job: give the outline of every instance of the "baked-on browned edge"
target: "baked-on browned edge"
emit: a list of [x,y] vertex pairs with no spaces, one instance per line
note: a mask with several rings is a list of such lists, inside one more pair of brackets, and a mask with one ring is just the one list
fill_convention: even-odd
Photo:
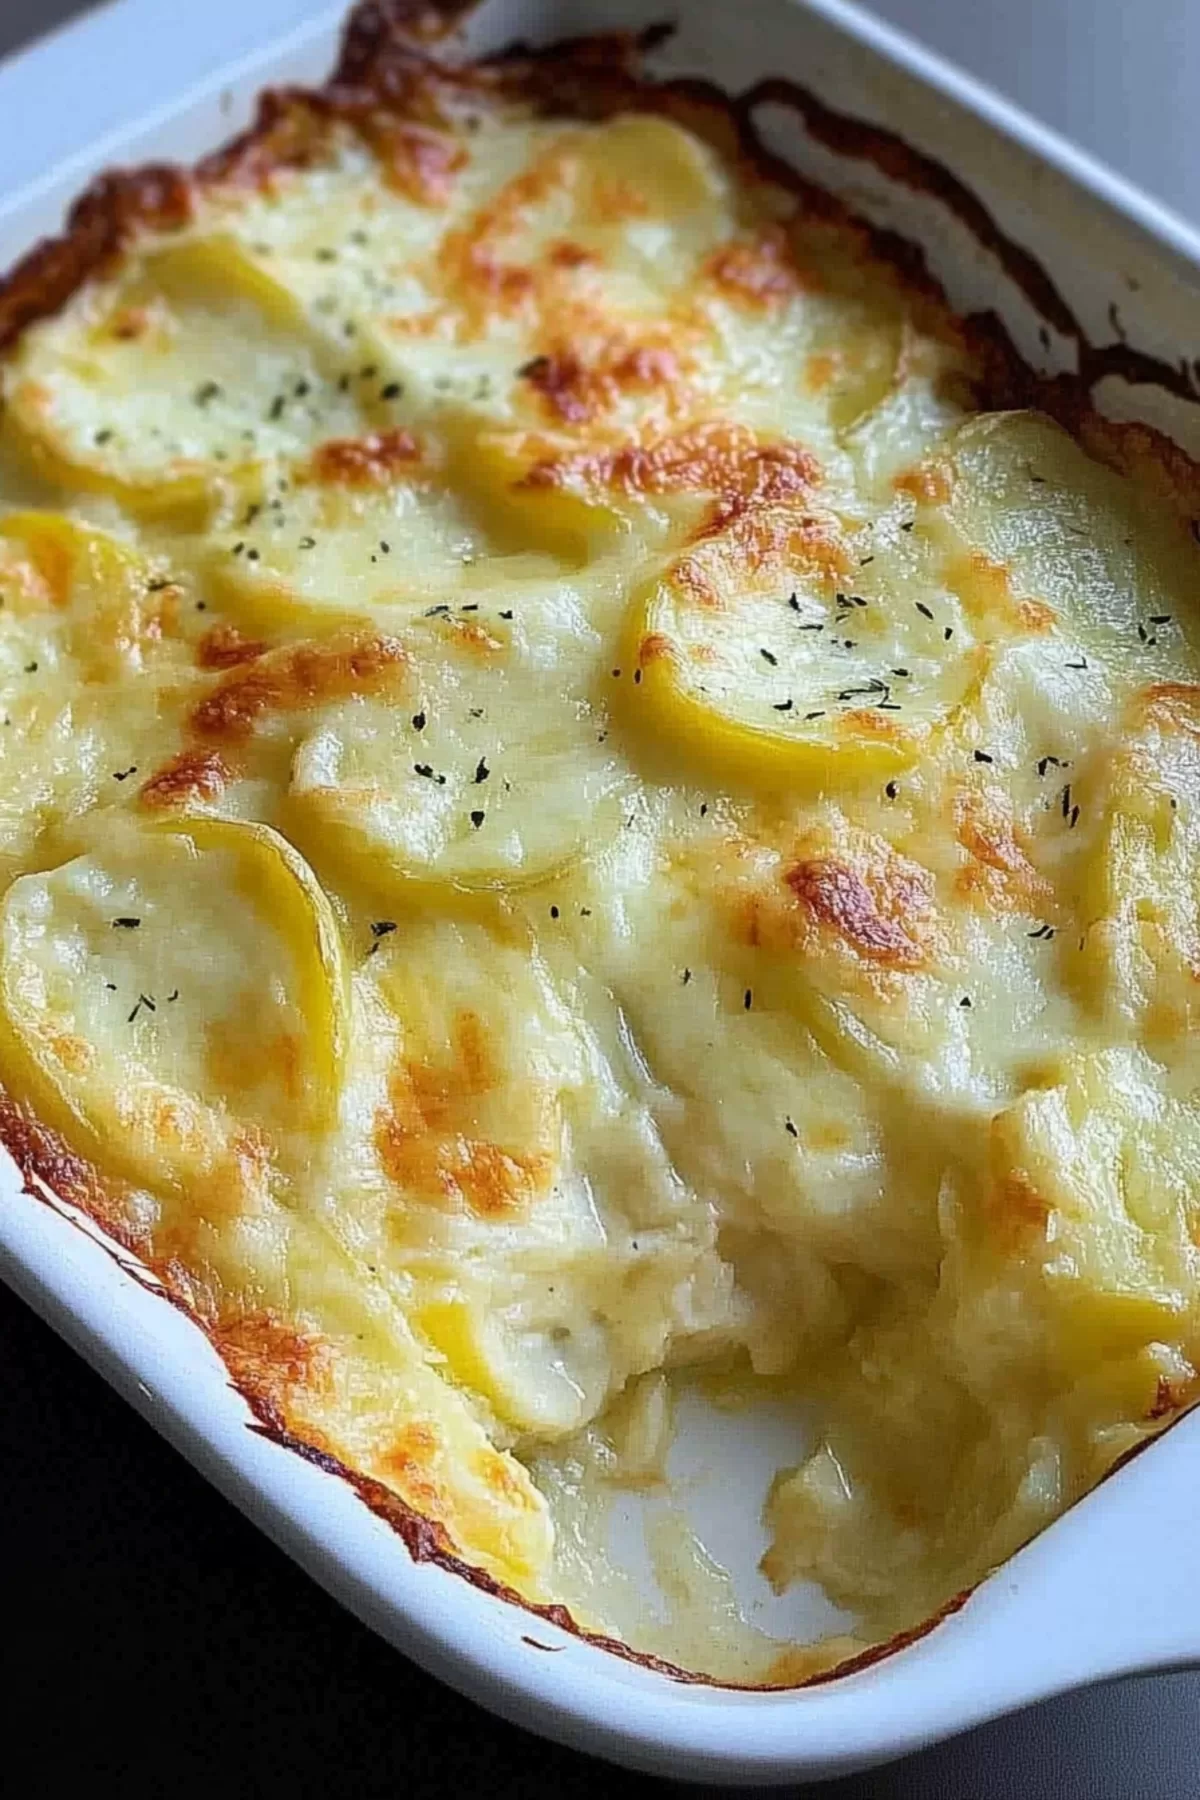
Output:
[[[1052,415],[1100,459],[1151,480],[1188,518],[1200,514],[1200,466],[1165,435],[1143,424],[1108,422],[1093,406],[1093,390],[1107,375],[1160,387],[1188,401],[1200,401],[1200,363],[1167,364],[1118,338],[1101,347],[1091,343],[1044,267],[1001,229],[976,196],[948,169],[884,128],[834,112],[812,92],[783,77],[770,77],[736,97],[699,78],[654,82],[642,73],[641,59],[671,28],[575,38],[538,50],[519,45],[472,65],[435,60],[428,49],[482,0],[363,0],[349,16],[335,70],[322,88],[268,90],[261,95],[253,126],[189,170],[163,164],[101,174],[71,206],[63,235],[39,242],[0,282],[0,353],[10,349],[30,325],[59,311],[88,279],[106,270],[140,230],[169,231],[187,225],[205,188],[227,182],[257,183],[278,168],[303,168],[320,148],[325,127],[340,119],[370,136],[391,121],[439,122],[438,92],[520,99],[549,114],[600,119],[628,110],[661,113],[697,132],[751,171],[792,189],[808,213],[849,230],[925,304],[937,328],[959,338],[974,358],[981,407],[1035,406]],[[1073,346],[1078,372],[1048,378],[1024,362],[995,311],[955,318],[918,245],[868,225],[765,148],[754,117],[766,105],[797,112],[808,134],[843,156],[870,162],[895,182],[935,197],[960,220],[1035,308],[1043,322]],[[956,1594],[926,1621],[831,1667],[797,1681],[737,1684],[696,1673],[579,1626],[564,1605],[533,1603],[457,1555],[440,1525],[418,1513],[383,1485],[290,1430],[275,1391],[233,1355],[178,1269],[169,1264],[144,1272],[122,1260],[122,1266],[188,1316],[213,1343],[254,1416],[253,1430],[345,1481],[400,1537],[414,1562],[433,1562],[480,1589],[621,1658],[692,1685],[773,1689],[815,1686],[859,1672],[915,1642],[966,1603],[973,1589]],[[88,1215],[117,1246],[139,1258],[143,1252],[94,1169],[0,1086],[0,1138],[21,1171],[26,1193],[46,1203],[65,1202]],[[1116,1463],[1112,1473],[1152,1440],[1149,1436]]]

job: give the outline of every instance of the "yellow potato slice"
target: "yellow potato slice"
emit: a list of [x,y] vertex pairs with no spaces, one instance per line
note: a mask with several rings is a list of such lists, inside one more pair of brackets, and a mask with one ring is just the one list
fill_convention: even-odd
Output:
[[1147,686],[1128,705],[1130,731],[1118,747],[1085,766],[1071,788],[1071,808],[1078,808],[1079,866],[1079,930],[1068,946],[1068,965],[1079,999],[1119,1037],[1137,1038],[1170,1062],[1186,1057],[1200,1018],[1200,997],[1196,991],[1196,947],[1200,921],[1200,816],[1195,799],[1200,787],[1200,685],[1166,683]]
[[0,917],[0,1057],[5,1079],[35,1098],[41,1112],[105,1167],[135,1180],[181,1188],[234,1160],[259,1161],[267,1146],[327,1129],[336,1117],[345,1035],[345,986],[339,935],[327,901],[300,856],[266,826],[199,817],[160,825],[109,825],[96,849],[56,869],[19,878],[7,892]]
[[543,941],[538,921],[562,941],[544,903],[525,918],[516,905],[454,919],[425,906],[403,909],[383,925],[355,980],[374,995],[386,1073],[383,1103],[374,1116],[373,1140],[388,1199],[381,1253],[410,1283],[414,1324],[441,1357],[452,1380],[484,1401],[507,1431],[538,1439],[562,1438],[592,1420],[631,1377],[660,1362],[666,1343],[725,1322],[730,1301],[704,1203],[674,1174],[647,1113],[621,1084],[615,1006],[605,1029],[603,999],[583,1015],[575,1004],[582,973]]
[[47,477],[67,485],[108,492],[141,513],[202,504],[214,481],[243,466],[281,455],[294,456],[325,436],[354,434],[362,420],[353,394],[341,390],[322,345],[309,333],[297,304],[226,235],[162,244],[129,263],[115,282],[86,288],[63,314],[27,333],[6,375],[7,430]]
[[976,416],[958,430],[945,449],[944,464],[950,476],[950,493],[941,511],[943,523],[965,545],[989,558],[1005,575],[1012,602],[1050,609],[1068,658],[1080,660],[1070,646],[1113,651],[1147,673],[1177,669],[1183,644],[1194,654],[1200,638],[1191,601],[1200,569],[1200,554],[1184,523],[1146,491],[1090,459],[1073,439],[1049,419],[1030,411]]
[[596,1210],[598,1195],[582,1172],[579,1139],[604,1101],[591,1084],[600,1075],[586,1029],[572,1016],[530,933],[512,922],[452,921],[423,911],[403,916],[377,940],[360,977],[375,989],[396,1032],[382,1109],[376,1115],[373,1140],[392,1195],[386,1255],[398,1259],[417,1284],[414,1323],[440,1355],[454,1381],[483,1398],[507,1427],[522,1433],[561,1437],[585,1422],[601,1407],[613,1376],[613,1333],[592,1315],[596,1281],[603,1279],[605,1234]]
[[606,1394],[609,1374],[606,1334],[600,1327],[586,1321],[572,1332],[560,1325],[542,1329],[507,1320],[482,1306],[454,1300],[429,1304],[417,1313],[416,1325],[443,1356],[453,1380],[486,1398],[500,1421],[521,1433],[548,1440],[569,1435],[595,1416]]
[[619,826],[632,779],[610,739],[607,713],[589,693],[580,658],[588,636],[577,614],[574,592],[565,584],[541,591],[525,589],[512,605],[442,606],[405,640],[412,655],[411,676],[403,696],[356,697],[326,709],[295,750],[290,787],[291,816],[297,833],[315,854],[343,855],[369,884],[398,878],[472,888],[526,884],[603,845]]
[[[135,792],[139,767],[150,769],[159,753],[164,725],[183,709],[186,686],[192,680],[190,651],[180,628],[185,591],[125,541],[55,513],[27,511],[8,514],[0,522],[0,862],[13,872],[45,832],[37,855],[54,860],[50,836],[68,833],[71,820],[95,806],[117,806]],[[120,705],[112,697],[122,681]]]
[[1190,1305],[1194,1190],[1200,1163],[1200,1119],[1192,1102],[1173,1098],[1160,1066],[1139,1050],[1114,1049],[1068,1059],[1061,1085],[1029,1092],[993,1123],[993,1184],[965,1203],[978,1229],[976,1279],[1040,1290],[1038,1301],[1026,1300],[1027,1313],[1048,1316],[1051,1350],[1072,1373],[1090,1373],[1095,1363],[1176,1338]]
[[555,566],[545,557],[504,553],[484,521],[440,471],[423,460],[419,441],[400,431],[325,442],[309,463],[243,497],[231,526],[213,538],[205,559],[209,584],[231,613],[255,631],[316,631],[343,626],[348,619],[373,619],[391,629],[435,603],[492,599],[498,607],[508,604],[500,595],[553,572]]
[[176,637],[182,585],[162,574],[147,557],[124,540],[58,513],[31,510],[11,513],[0,520],[0,597],[33,631],[58,640],[82,682],[91,683],[148,673],[155,664],[177,670],[188,654]]
[[750,513],[719,534],[703,538],[644,588],[634,604],[621,665],[626,712],[651,734],[660,732],[721,773],[767,785],[881,776],[915,761],[976,688],[986,663],[955,599],[934,577],[926,545],[887,525],[878,540],[862,534],[863,554],[851,557],[834,520],[815,512],[767,505]]

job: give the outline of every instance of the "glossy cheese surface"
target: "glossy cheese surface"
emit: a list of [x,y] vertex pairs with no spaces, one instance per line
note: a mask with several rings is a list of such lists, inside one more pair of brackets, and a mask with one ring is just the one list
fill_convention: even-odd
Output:
[[[806,1459],[780,1471],[766,1504],[771,1582],[816,1581],[855,1624],[808,1655],[807,1672],[921,1623],[1053,1517],[1194,1395],[1200,1342],[1200,1059],[1190,1043],[1200,954],[1200,554],[1185,525],[1038,414],[978,411],[958,335],[841,224],[652,110],[568,121],[449,80],[431,83],[411,118],[339,120],[292,101],[303,157],[247,156],[196,189],[186,223],[139,231],[56,312],[22,332],[0,367],[0,1060],[9,1142],[52,1142],[86,1166],[105,1217],[197,1314],[260,1409],[435,1525],[443,1547],[533,1601],[565,1600],[605,1627],[604,1582],[579,1575],[591,1492],[657,1479],[676,1383],[701,1376],[803,1408],[818,1424]],[[780,1645],[693,1622],[630,1641],[731,1679],[788,1679]]]

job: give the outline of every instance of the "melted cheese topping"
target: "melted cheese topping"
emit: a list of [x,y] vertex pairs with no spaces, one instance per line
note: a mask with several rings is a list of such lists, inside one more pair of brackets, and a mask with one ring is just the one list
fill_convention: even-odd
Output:
[[0,1073],[13,1099],[87,1161],[123,1234],[201,1318],[260,1407],[433,1522],[456,1553],[533,1600],[570,1599],[601,1625],[621,1611],[588,1524],[605,1480],[661,1481],[674,1371],[698,1368],[816,1411],[812,1454],[779,1474],[768,1503],[770,1580],[815,1579],[858,1626],[789,1662],[766,1640],[738,1639],[724,1590],[697,1636],[693,1578],[674,1630],[628,1616],[630,1641],[733,1677],[789,1680],[919,1623],[1028,1537],[1194,1394],[1200,1339],[1200,1111],[1190,1029],[1200,958],[1200,657],[1196,549],[1183,527],[1037,415],[970,413],[954,334],[933,330],[861,243],[657,116],[570,124],[443,93],[439,125],[322,125],[302,168],[209,184],[185,229],[149,232],[16,345],[3,368],[5,516],[0,521]]

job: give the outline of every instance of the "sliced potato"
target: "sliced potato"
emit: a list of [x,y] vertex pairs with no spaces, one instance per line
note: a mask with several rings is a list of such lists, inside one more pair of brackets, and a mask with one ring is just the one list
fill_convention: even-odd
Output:
[[884,775],[916,760],[976,688],[985,663],[954,599],[931,576],[922,546],[882,533],[868,554],[851,555],[851,543],[830,516],[794,505],[754,507],[719,534],[702,538],[645,588],[634,604],[623,662],[628,713],[722,771],[765,784]]
[[[139,766],[152,767],[165,727],[183,709],[192,656],[179,630],[183,591],[127,542],[56,513],[24,511],[0,519],[0,864],[11,869],[44,831],[63,835],[72,820],[95,806],[117,806],[135,790]],[[39,854],[54,858],[52,845],[44,842]]]
[[1119,1036],[1132,1035],[1171,1061],[1186,1056],[1200,1017],[1200,997],[1196,995],[1197,947],[1200,934],[1200,686],[1170,682],[1143,688],[1128,705],[1129,735],[1076,784],[1084,832],[1078,885],[1079,931],[1071,945],[1068,965],[1081,1002]]
[[1061,1085],[1029,1092],[993,1123],[993,1182],[968,1205],[981,1229],[979,1276],[1038,1290],[1028,1312],[1048,1316],[1051,1352],[1072,1371],[1084,1373],[1096,1362],[1177,1338],[1192,1302],[1195,1185],[1200,1171],[1200,1119],[1193,1104],[1173,1099],[1160,1067],[1140,1050],[1108,1050],[1067,1060]]
[[187,650],[177,642],[179,603],[184,590],[127,541],[58,513],[31,510],[11,513],[0,520],[0,597],[32,627],[58,637],[80,680],[86,684],[142,674],[186,662]]
[[610,740],[607,715],[582,682],[569,588],[525,592],[513,607],[442,608],[409,636],[413,672],[403,697],[356,698],[325,710],[296,748],[290,790],[293,820],[304,842],[342,854],[368,882],[399,878],[474,887],[529,883],[604,843],[618,826],[631,778]]
[[947,446],[945,461],[952,481],[942,520],[963,543],[988,557],[1003,572],[1013,606],[1048,609],[1064,644],[1110,651],[1148,673],[1178,668],[1182,641],[1194,652],[1200,637],[1191,601],[1200,569],[1200,553],[1182,521],[1154,502],[1153,496],[1090,459],[1073,439],[1046,417],[1027,411],[977,416],[961,427]]
[[444,1359],[452,1380],[482,1397],[509,1429],[562,1437],[599,1411],[614,1376],[612,1335],[595,1314],[596,1283],[605,1279],[605,1234],[580,1157],[578,1134],[601,1101],[592,1091],[597,1070],[587,1031],[572,1014],[529,934],[513,922],[452,921],[421,910],[378,939],[361,976],[378,991],[396,1033],[383,1106],[375,1118],[374,1141],[391,1197],[387,1248],[416,1282],[415,1324]]
[[244,254],[231,236],[167,242],[129,263],[116,282],[87,288],[64,313],[27,334],[7,374],[7,428],[46,475],[64,484],[111,493],[141,513],[202,503],[213,482],[246,465],[281,455],[295,456],[325,436],[351,435],[362,426],[354,396],[340,390],[292,298]]
[[101,1165],[136,1180],[182,1188],[232,1160],[257,1161],[259,1146],[327,1128],[336,1117],[345,1032],[345,991],[339,935],[327,901],[297,852],[267,827],[196,817],[168,824],[109,826],[98,848],[50,872],[22,876],[10,889],[2,906],[0,990],[3,1072]]
[[504,553],[484,521],[441,471],[424,459],[420,442],[406,432],[394,431],[323,443],[309,462],[251,494],[235,510],[233,523],[213,540],[206,559],[209,583],[232,614],[255,630],[312,632],[343,625],[348,618],[373,619],[392,628],[434,604],[492,600],[498,608],[507,604],[502,593],[546,577],[555,567],[544,557]]
[[569,1435],[595,1416],[607,1395],[610,1367],[605,1331],[595,1324],[571,1331],[560,1323],[545,1328],[527,1327],[521,1319],[508,1320],[485,1307],[457,1300],[429,1304],[418,1312],[416,1323],[446,1360],[452,1379],[486,1398],[500,1420],[521,1433],[548,1440]]

